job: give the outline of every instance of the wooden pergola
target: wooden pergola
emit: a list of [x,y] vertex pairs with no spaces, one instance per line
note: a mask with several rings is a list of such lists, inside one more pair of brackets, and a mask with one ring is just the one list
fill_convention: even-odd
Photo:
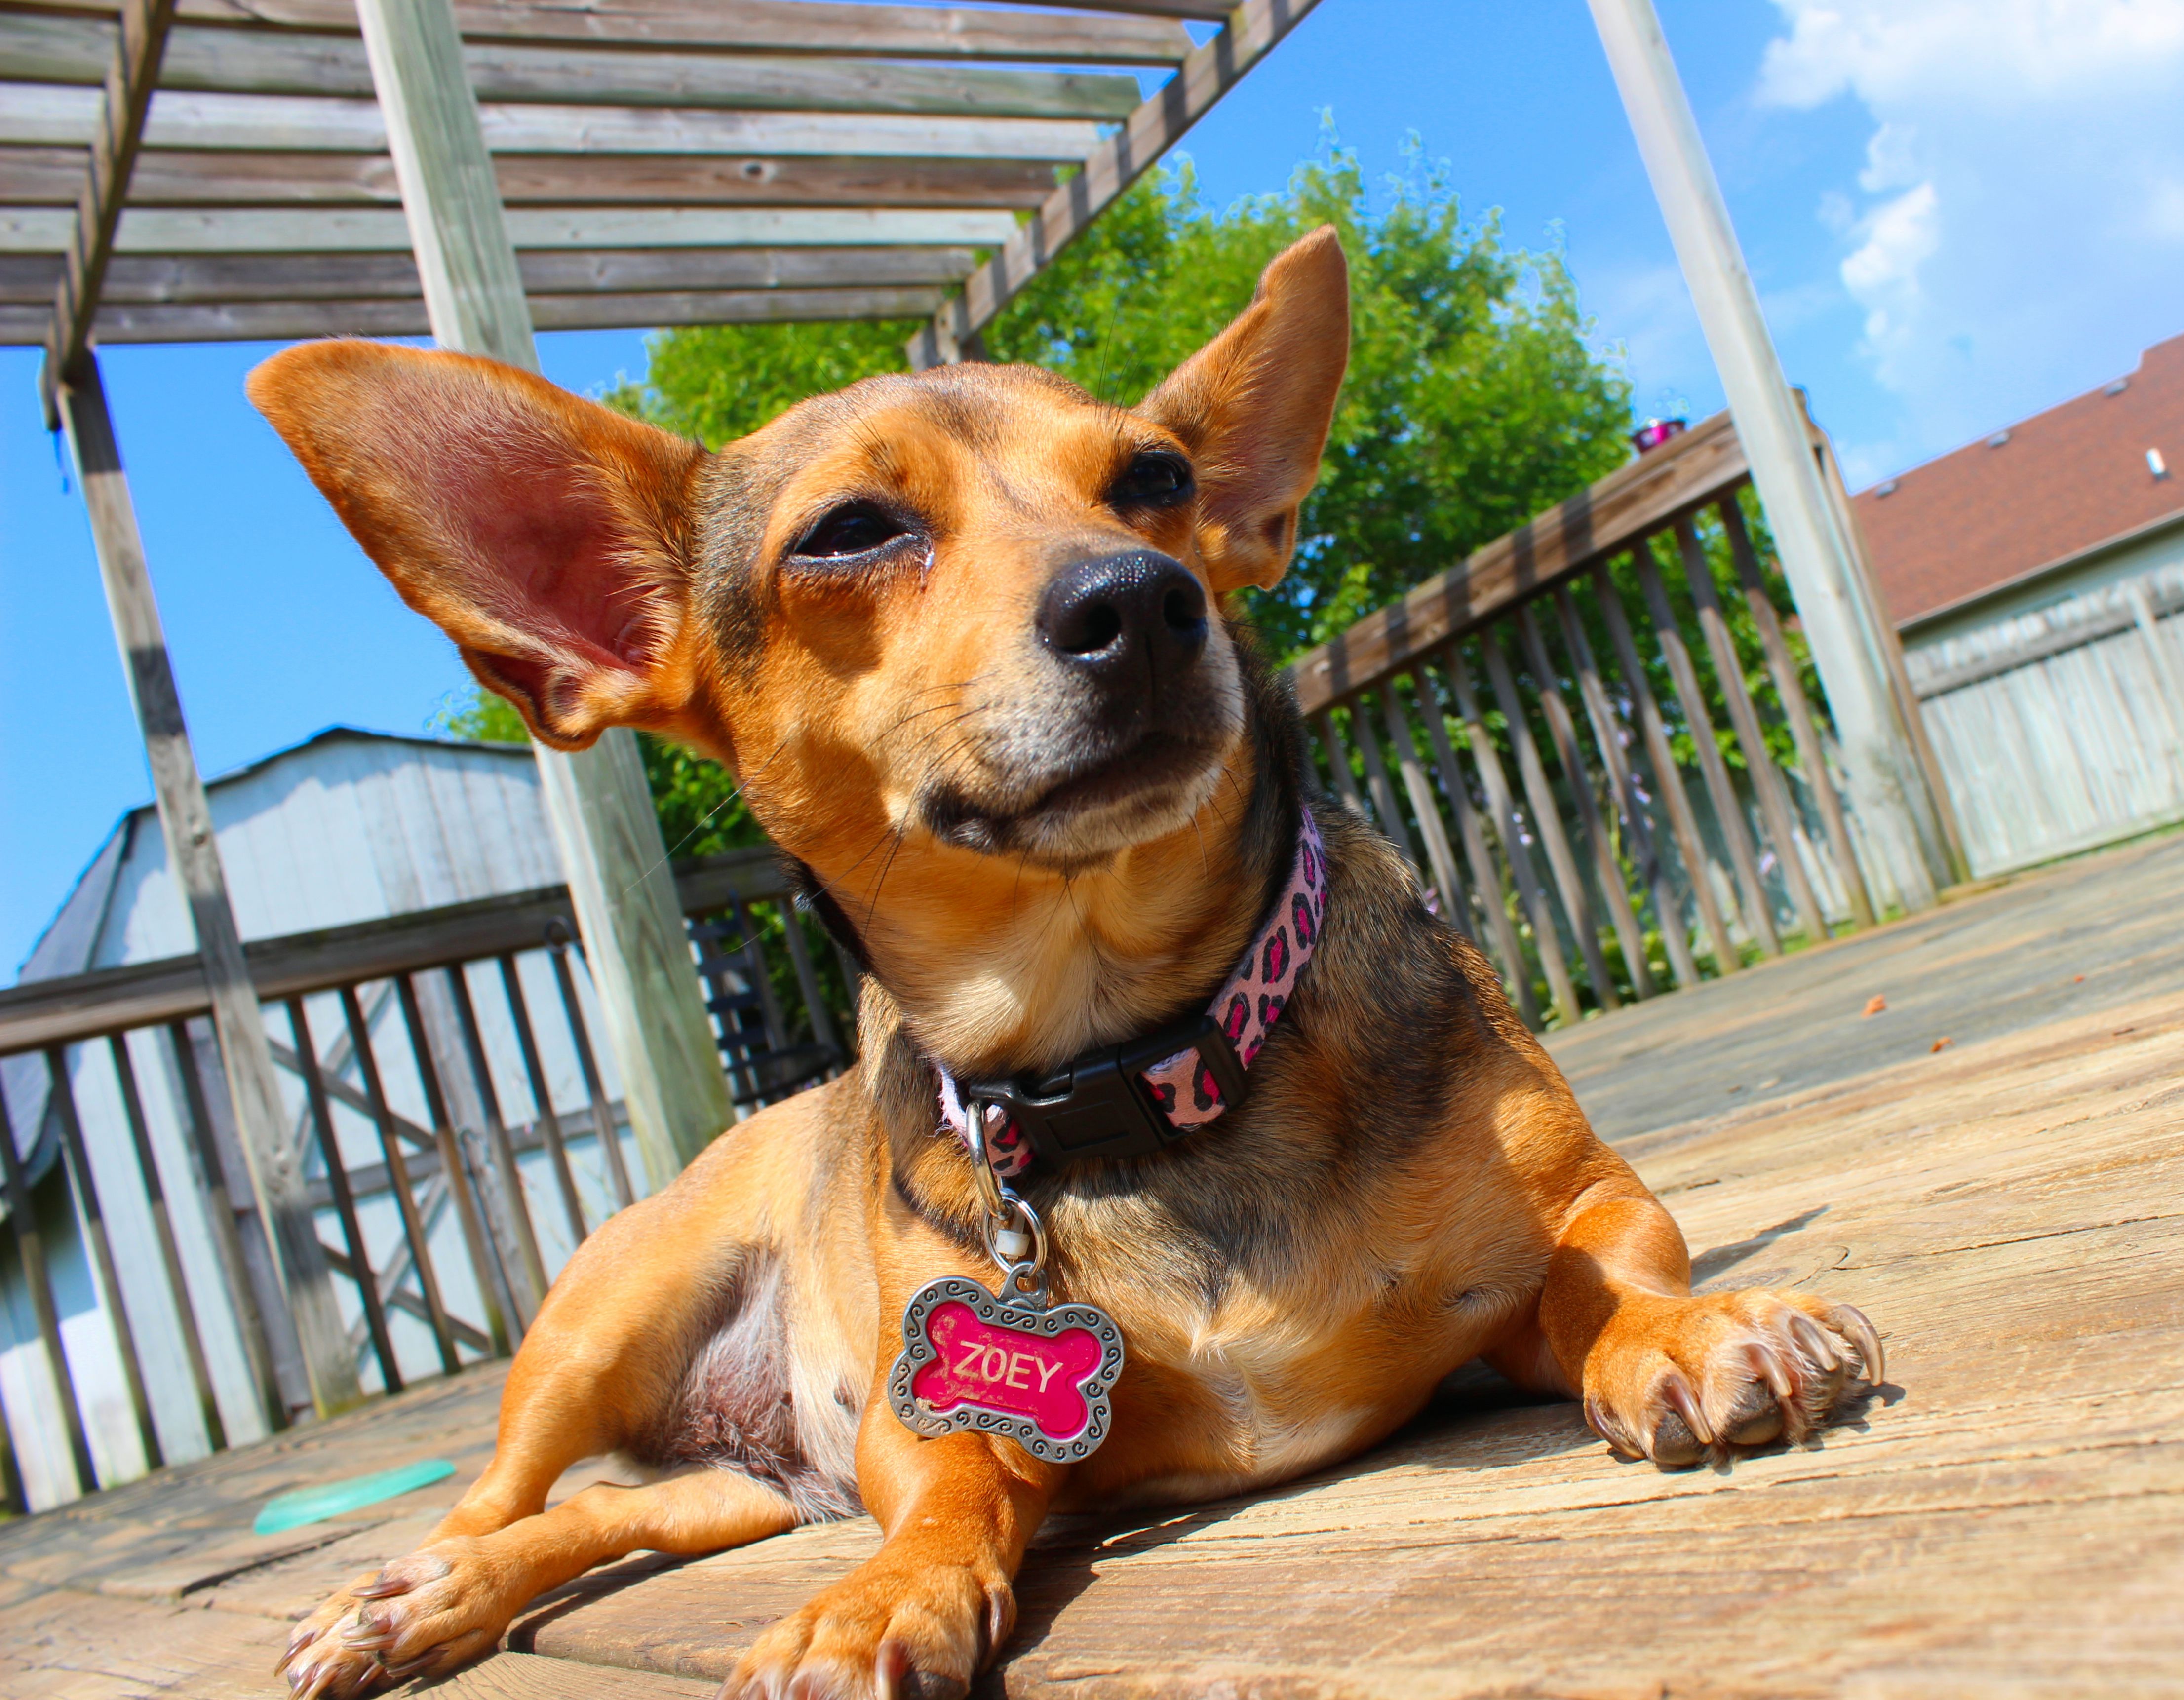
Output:
[[[190,905],[237,1128],[319,1411],[356,1402],[357,1375],[294,1149],[179,702],[94,351],[98,344],[415,333],[536,369],[533,329],[923,318],[907,352],[917,366],[977,356],[982,327],[1318,3],[1310,0],[1107,0],[1018,10],[764,0],[0,0],[0,341],[42,345],[47,424],[67,429],[153,779],[169,857]],[[623,730],[577,756],[538,750],[543,789],[635,1134],[655,1174],[674,1173],[733,1117],[633,736]]]
[[[1295,0],[1088,0],[1081,8],[1013,11],[758,0],[464,0],[454,8],[460,53],[535,327],[545,329],[932,315],[960,285],[961,299],[936,326],[942,355],[985,323],[1044,262],[1155,161],[1316,3]],[[48,344],[64,368],[88,344],[421,333],[431,328],[365,25],[353,0],[7,0],[0,7],[0,341]],[[1150,99],[1141,98],[1139,70],[1166,79]],[[1187,19],[1216,25],[1196,47]]]

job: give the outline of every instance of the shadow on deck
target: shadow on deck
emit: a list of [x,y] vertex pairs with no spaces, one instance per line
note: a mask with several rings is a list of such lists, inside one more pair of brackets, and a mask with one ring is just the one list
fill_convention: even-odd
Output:
[[[1482,1378],[1456,1383],[1427,1416],[1354,1464],[1269,1495],[1125,1520],[1060,1519],[1042,1533],[1021,1584],[1022,1620],[993,1692],[1017,1695],[1228,1695],[2175,1693],[2184,1682],[2184,838],[2167,837],[1966,896],[1932,914],[1592,1023],[1550,1042],[1588,1107],[1681,1218],[1704,1282],[1817,1287],[1867,1308],[1886,1339],[1892,1383],[1820,1443],[1762,1453],[1729,1469],[1669,1474],[1614,1460],[1568,1405],[1513,1406]],[[499,1366],[0,1530],[0,1689],[14,1697],[267,1696],[287,1622],[359,1568],[410,1548],[488,1457]],[[499,1656],[441,1686],[475,1695],[701,1697],[759,1630],[874,1548],[862,1519],[687,1564],[628,1560],[534,1605]],[[249,1519],[272,1493],[432,1455],[456,1460],[451,1480],[337,1521],[254,1538]]]

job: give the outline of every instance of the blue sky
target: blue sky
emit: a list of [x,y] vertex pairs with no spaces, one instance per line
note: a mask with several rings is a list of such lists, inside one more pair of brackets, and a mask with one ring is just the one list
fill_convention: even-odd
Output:
[[[2131,369],[2141,348],[2184,328],[2184,0],[1658,0],[1791,379],[1807,387],[1856,484],[1887,475]],[[1721,396],[1581,0],[1323,0],[1318,9],[1187,142],[1211,200],[1278,187],[1318,142],[1323,110],[1372,174],[1396,171],[1407,134],[1450,164],[1469,214],[1499,208],[1513,244],[1563,242],[1599,336],[1626,360],[1641,412],[1711,412]],[[203,771],[213,775],[337,722],[414,732],[465,676],[446,641],[399,606],[242,397],[241,379],[268,346],[114,349],[103,362],[187,713]],[[0,349],[0,975],[21,959],[117,815],[150,795],[80,504],[41,426],[32,350]],[[542,337],[548,375],[582,391],[644,370],[644,338],[633,332]]]

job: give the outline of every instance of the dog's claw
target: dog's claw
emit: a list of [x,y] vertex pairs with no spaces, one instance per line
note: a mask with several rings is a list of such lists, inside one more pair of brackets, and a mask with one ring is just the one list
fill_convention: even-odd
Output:
[[1838,1301],[1832,1305],[1827,1318],[1829,1324],[1850,1338],[1860,1355],[1862,1377],[1869,1385],[1877,1386],[1886,1380],[1885,1355],[1878,1335],[1869,1318],[1858,1307]]
[[382,1569],[369,1582],[353,1588],[350,1591],[354,1597],[363,1600],[371,1600],[387,1597],[409,1591],[413,1585],[410,1580],[398,1573],[390,1576],[387,1570]]

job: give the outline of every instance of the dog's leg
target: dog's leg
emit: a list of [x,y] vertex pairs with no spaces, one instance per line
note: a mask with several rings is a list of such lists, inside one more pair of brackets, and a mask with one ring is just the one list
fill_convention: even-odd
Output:
[[1569,1217],[1552,1255],[1538,1309],[1538,1326],[1490,1356],[1490,1363],[1522,1384],[1581,1395],[1589,1424],[1618,1450],[1670,1468],[1696,1463],[1712,1449],[1763,1445],[1786,1435],[1794,1440],[1826,1420],[1855,1358],[1867,1382],[1877,1384],[1886,1374],[1880,1347],[1869,1320],[1854,1307],[1812,1294],[1760,1290],[1691,1296],[1688,1252],[1674,1218],[1632,1176],[1596,1185]]
[[771,1627],[745,1656],[722,1690],[723,1700],[777,1700],[791,1692],[852,1700],[915,1695],[930,1700],[964,1695],[980,1665],[1007,1639],[1016,1614],[1011,1582],[1024,1551],[1067,1472],[1067,1466],[1040,1464],[1012,1442],[967,1433],[921,1440],[901,1425],[876,1391],[861,1428],[857,1456],[860,1490],[888,1536],[880,1552],[792,1616]]
[[645,1486],[592,1485],[552,1508],[480,1536],[443,1533],[349,1591],[354,1605],[288,1655],[288,1679],[299,1700],[357,1694],[378,1682],[439,1675],[493,1650],[515,1615],[531,1600],[607,1560],[642,1550],[682,1555],[701,1555],[782,1532],[801,1520],[786,1496],[729,1469],[702,1469]]

